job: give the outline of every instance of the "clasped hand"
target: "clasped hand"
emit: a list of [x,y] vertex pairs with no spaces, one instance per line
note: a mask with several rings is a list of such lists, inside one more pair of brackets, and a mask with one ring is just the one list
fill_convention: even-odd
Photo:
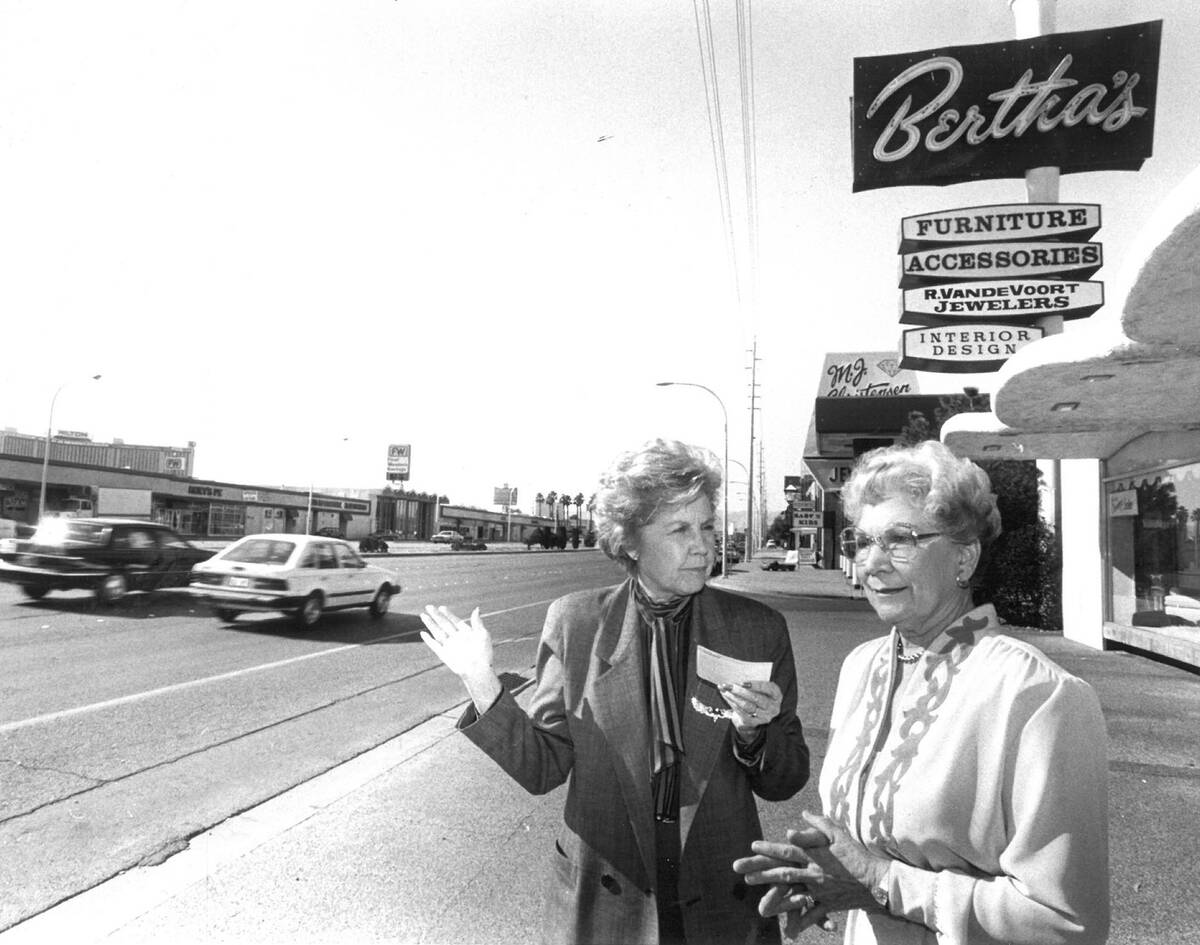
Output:
[[765,916],[787,913],[785,932],[790,939],[810,924],[825,927],[830,913],[852,909],[880,909],[870,892],[872,886],[885,884],[889,863],[887,858],[874,854],[852,837],[845,828],[826,817],[806,811],[801,813],[808,827],[787,830],[787,843],[756,841],[751,845],[755,855],[734,861],[733,870],[745,877],[749,885],[772,885],[759,903],[759,912]]

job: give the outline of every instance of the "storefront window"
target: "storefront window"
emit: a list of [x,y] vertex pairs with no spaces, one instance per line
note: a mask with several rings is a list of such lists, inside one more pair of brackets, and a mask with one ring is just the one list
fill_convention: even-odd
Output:
[[244,514],[245,510],[243,506],[215,504],[210,505],[209,524],[209,533],[214,536],[227,537],[241,537],[244,533]]
[[1189,626],[1200,622],[1200,463],[1188,463],[1149,473],[1116,478],[1107,482],[1108,542],[1112,584],[1112,620],[1135,626]]

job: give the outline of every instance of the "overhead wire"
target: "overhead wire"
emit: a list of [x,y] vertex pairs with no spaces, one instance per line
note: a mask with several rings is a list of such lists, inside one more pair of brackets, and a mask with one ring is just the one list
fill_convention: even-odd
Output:
[[699,49],[706,96],[707,111],[723,229],[730,261],[735,296],[740,306],[742,297],[737,248],[733,222],[732,208],[720,105],[720,99],[712,34],[711,14],[708,0],[693,0]]
[[735,0],[737,11],[739,78],[741,94],[741,104],[746,202],[749,291],[752,312],[757,307],[758,259],[757,151],[752,16],[752,0]]

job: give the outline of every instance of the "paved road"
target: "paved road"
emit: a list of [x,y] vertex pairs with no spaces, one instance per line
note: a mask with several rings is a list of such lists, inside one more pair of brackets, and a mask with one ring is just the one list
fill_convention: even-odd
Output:
[[363,610],[329,615],[315,631],[303,632],[270,615],[247,615],[225,628],[181,591],[134,595],[112,608],[98,607],[84,591],[53,594],[41,602],[25,601],[12,586],[0,585],[0,856],[0,930],[131,867],[159,862],[185,846],[187,838],[393,738],[461,701],[457,681],[443,671],[419,639],[418,611],[426,602],[446,603],[464,614],[479,603],[497,639],[499,669],[527,671],[548,602],[574,588],[612,583],[620,575],[601,554],[559,553],[381,558],[398,568],[404,588],[383,620],[371,620]]

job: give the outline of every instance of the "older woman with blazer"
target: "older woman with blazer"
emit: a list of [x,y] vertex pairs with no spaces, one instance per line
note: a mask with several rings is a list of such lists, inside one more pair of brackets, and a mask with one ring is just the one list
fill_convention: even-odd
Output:
[[[552,850],[542,940],[577,943],[750,943],[779,941],[778,922],[757,914],[762,889],[747,885],[730,866],[761,833],[755,797],[778,802],[794,795],[808,779],[809,758],[798,717],[794,658],[783,616],[760,603],[705,586],[715,558],[715,502],[722,478],[710,453],[677,442],[659,440],[619,457],[602,481],[597,497],[600,547],[629,572],[618,586],[572,593],[550,605],[538,649],[535,688],[526,712],[502,687],[492,667],[491,641],[476,612],[466,621],[431,605],[423,615],[425,641],[463,681],[472,699],[459,728],[529,792],[541,795],[569,781],[562,827]],[[708,651],[767,670],[746,674],[770,679],[717,682],[701,677],[696,661],[711,659]]]

